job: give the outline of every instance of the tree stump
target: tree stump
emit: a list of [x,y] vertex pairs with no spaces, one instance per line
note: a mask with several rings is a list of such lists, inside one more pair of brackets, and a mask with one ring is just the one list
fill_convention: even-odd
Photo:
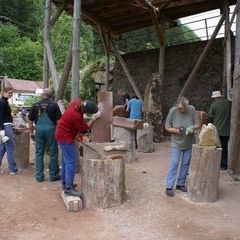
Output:
[[153,127],[149,126],[149,127],[137,130],[137,137],[138,149],[137,149],[139,152],[148,153],[154,152],[153,135]]
[[200,147],[197,145],[193,145],[192,157],[191,160],[188,181],[188,189],[187,194],[188,198],[194,201],[205,202],[215,202],[218,198],[218,192],[219,176],[220,168],[221,154],[222,150],[221,148],[205,147]]
[[136,161],[136,151],[135,134],[135,130],[130,130],[125,128],[119,127],[114,126],[113,130],[113,134],[115,141],[120,142],[125,142],[126,144],[126,155],[125,162],[128,163],[135,161]]
[[29,167],[29,163],[30,147],[30,133],[28,129],[22,129],[14,128],[15,146],[14,154],[15,160],[19,169],[25,169]]
[[113,207],[120,205],[124,201],[125,195],[125,168],[124,159],[118,156],[117,158],[108,157],[101,159],[84,159],[83,169],[83,173],[81,177],[81,188],[84,196],[83,199],[83,206],[90,209],[103,208]]

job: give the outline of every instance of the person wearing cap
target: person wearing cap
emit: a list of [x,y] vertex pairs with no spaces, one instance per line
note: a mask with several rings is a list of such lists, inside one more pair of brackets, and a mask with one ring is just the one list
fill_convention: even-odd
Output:
[[[87,100],[83,101],[79,99],[75,99],[69,106],[64,113],[61,118],[58,122],[55,137],[59,145],[62,152],[62,186],[63,190],[66,195],[82,197],[81,193],[75,189],[74,180],[75,171],[77,158],[77,147],[75,143],[76,137],[81,137],[81,134],[89,130],[93,121],[99,116],[98,108],[96,104],[91,101]],[[85,123],[83,115],[85,114],[95,114],[93,118],[87,123]]]
[[[166,130],[171,134],[171,161],[167,176],[166,183],[166,195],[172,197],[174,196],[174,192],[173,188],[177,177],[176,189],[184,192],[188,191],[185,185],[189,167],[192,150],[192,145],[195,141],[194,130],[199,128],[199,123],[197,115],[195,108],[191,105],[189,105],[189,101],[184,97],[182,97],[177,100],[176,106],[172,107],[169,112],[167,118],[165,125]],[[179,169],[179,173],[177,178],[178,167]]]
[[221,93],[220,91],[213,91],[212,94],[211,98],[213,99],[213,103],[210,106],[210,108],[208,114],[209,120],[216,126],[220,140],[222,148],[221,167],[222,170],[226,170],[228,167],[228,144],[230,133],[231,108],[231,102],[224,98]]
[[28,116],[29,120],[29,126],[31,135],[33,135],[34,129],[34,123],[35,125],[35,139],[36,143],[35,152],[35,162],[36,166],[35,171],[35,175],[37,182],[43,182],[45,177],[44,174],[44,156],[47,146],[50,154],[49,169],[50,181],[56,181],[61,179],[59,174],[58,153],[58,147],[57,143],[55,139],[55,131],[57,122],[60,118],[61,114],[60,110],[58,106],[52,99],[53,95],[53,90],[46,88],[42,90],[41,101],[37,103],[31,108]]
[[5,140],[0,141],[0,174],[4,172],[1,168],[2,160],[5,153],[7,152],[8,167],[9,169],[10,175],[15,175],[18,171],[18,170],[14,157],[14,137],[12,125],[13,125],[13,119],[10,106],[8,102],[8,99],[12,97],[13,93],[13,91],[12,87],[4,87],[3,90],[2,94],[2,98],[0,100],[0,128],[2,137],[5,137]]

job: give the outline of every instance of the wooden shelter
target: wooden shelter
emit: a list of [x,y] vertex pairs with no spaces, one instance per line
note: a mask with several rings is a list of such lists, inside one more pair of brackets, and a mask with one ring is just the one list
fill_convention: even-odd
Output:
[[[61,98],[63,94],[69,74],[72,67],[72,98],[78,97],[79,86],[79,74],[78,63],[79,59],[80,17],[84,20],[97,28],[100,34],[108,61],[107,65],[109,70],[109,65],[110,53],[114,53],[119,61],[136,95],[140,98],[142,98],[126,64],[124,61],[118,48],[113,42],[111,36],[119,36],[124,33],[143,28],[152,25],[154,26],[159,43],[159,72],[153,74],[146,87],[145,95],[145,99],[150,100],[153,88],[157,88],[160,96],[158,102],[153,99],[145,105],[146,111],[146,119],[153,117],[157,122],[162,123],[161,107],[164,78],[165,47],[164,40],[164,35],[165,29],[175,25],[175,20],[180,18],[207,11],[217,9],[221,9],[221,17],[211,37],[196,63],[179,96],[183,96],[192,84],[212,45],[224,21],[225,23],[224,56],[223,71],[223,91],[227,93],[231,90],[238,87],[238,72],[239,57],[235,64],[235,80],[232,82],[231,42],[230,33],[230,29],[236,14],[240,15],[239,11],[240,0],[81,0],[45,0],[45,35],[44,33],[45,44],[43,79],[46,87],[48,83],[49,71],[51,72],[56,92],[57,92],[57,98]],[[51,29],[63,11],[73,16],[73,40],[70,44],[69,53],[66,58],[63,73],[59,80],[56,70],[49,37]],[[230,148],[230,167],[236,168],[240,174],[240,153],[239,148],[236,144],[240,141],[240,137],[236,135],[237,131],[231,129],[232,133],[231,140],[233,145],[237,146]],[[239,91],[235,91],[235,95],[233,107],[233,119],[232,123],[235,129],[240,121],[240,116],[234,112],[240,113],[239,100],[240,96],[236,95]],[[237,4],[230,21],[229,16],[229,5]],[[51,17],[51,2],[55,4],[57,8],[55,15]],[[108,90],[109,72],[108,70],[106,76],[106,81],[104,90]],[[235,57],[239,55],[238,43],[236,48]],[[238,16],[237,21],[237,29],[239,29],[240,19]],[[237,30],[236,39],[239,39],[240,32]],[[152,101],[152,106],[147,105]]]

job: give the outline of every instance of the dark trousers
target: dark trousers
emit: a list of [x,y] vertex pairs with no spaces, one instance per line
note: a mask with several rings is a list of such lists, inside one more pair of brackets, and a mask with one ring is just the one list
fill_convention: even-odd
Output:
[[219,136],[220,138],[222,149],[221,165],[221,168],[226,169],[227,169],[228,165],[228,146],[229,136]]

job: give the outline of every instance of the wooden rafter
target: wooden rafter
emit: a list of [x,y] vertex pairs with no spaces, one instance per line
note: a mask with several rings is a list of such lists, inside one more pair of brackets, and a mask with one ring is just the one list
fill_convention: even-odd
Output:
[[160,45],[164,45],[164,30],[162,26],[160,25],[160,21],[159,21],[157,9],[150,3],[145,0],[137,0],[137,1],[142,3],[142,4],[148,8],[151,18],[157,34],[160,44]]
[[82,15],[84,19],[89,21],[98,27],[98,26],[105,32],[111,32],[115,34],[117,34],[117,32],[112,29],[111,28],[107,26],[102,22],[98,19],[90,14],[90,13],[85,10],[82,10]]
[[[152,21],[146,18],[146,12],[149,12],[149,7],[144,4],[142,0],[126,0],[122,1],[118,0],[82,0],[83,18],[93,25],[100,26],[106,32],[110,32],[116,34],[118,34],[142,28],[146,26],[153,25]],[[182,17],[188,16],[194,14],[200,13],[206,11],[216,9],[221,7],[221,0],[152,0],[151,4],[156,10],[158,17],[161,12],[161,18],[163,18],[165,22],[170,22],[170,24],[174,24],[171,22]],[[73,7],[72,0],[51,0],[59,7],[63,2],[65,5],[65,10],[71,15],[73,11]],[[229,0],[230,5],[236,4],[236,0]],[[139,22],[134,21],[135,16],[139,18]]]

